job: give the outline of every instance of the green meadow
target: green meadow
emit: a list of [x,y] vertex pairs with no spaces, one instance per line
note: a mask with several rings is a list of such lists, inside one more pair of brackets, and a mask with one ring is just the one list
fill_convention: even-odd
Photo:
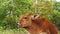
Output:
[[[26,30],[22,29],[17,29],[18,27],[17,23],[21,16],[22,15],[26,13],[33,14],[39,14],[40,17],[44,17],[51,21],[51,22],[57,26],[58,30],[60,30],[60,0],[59,2],[56,0],[0,0],[0,26],[1,30],[0,28],[0,34],[27,34]],[[60,31],[57,32],[60,34]]]

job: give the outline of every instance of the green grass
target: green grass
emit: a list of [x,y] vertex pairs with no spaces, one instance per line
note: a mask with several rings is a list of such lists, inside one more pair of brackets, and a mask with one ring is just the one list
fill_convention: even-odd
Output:
[[60,34],[60,31],[58,31],[58,34]]
[[0,34],[27,34],[26,30],[22,29],[16,29],[18,30],[14,29],[8,29],[6,30],[0,30]]
[[[13,29],[9,29],[5,30],[0,30],[0,34],[26,34],[28,33],[24,31],[26,30],[20,29],[19,30]],[[60,30],[59,33],[60,34]]]

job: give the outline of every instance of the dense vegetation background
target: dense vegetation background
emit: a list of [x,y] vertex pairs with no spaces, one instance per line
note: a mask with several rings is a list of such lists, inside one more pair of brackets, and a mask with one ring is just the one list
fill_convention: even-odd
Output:
[[[20,30],[20,32],[22,31],[26,31],[22,28],[20,28],[20,29],[16,26],[18,25],[16,24],[20,17],[22,15],[26,13],[35,14],[33,13],[38,13],[41,17],[45,17],[51,21],[57,26],[58,30],[60,30],[60,2],[58,2],[55,0],[0,0],[0,30],[1,30],[5,29],[3,30],[9,29],[16,29],[14,30],[13,30],[14,32],[17,28],[17,30]],[[10,30],[8,31],[11,32]]]

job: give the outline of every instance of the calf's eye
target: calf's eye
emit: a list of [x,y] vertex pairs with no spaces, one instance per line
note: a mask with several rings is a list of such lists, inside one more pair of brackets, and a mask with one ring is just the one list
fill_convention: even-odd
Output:
[[27,17],[23,18],[26,19],[27,19]]

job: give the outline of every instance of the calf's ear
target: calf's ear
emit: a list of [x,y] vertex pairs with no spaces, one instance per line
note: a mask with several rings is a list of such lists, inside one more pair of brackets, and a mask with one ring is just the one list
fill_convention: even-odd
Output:
[[38,17],[39,19],[39,15],[35,14],[36,15],[32,15],[31,18],[33,20],[37,19]]

